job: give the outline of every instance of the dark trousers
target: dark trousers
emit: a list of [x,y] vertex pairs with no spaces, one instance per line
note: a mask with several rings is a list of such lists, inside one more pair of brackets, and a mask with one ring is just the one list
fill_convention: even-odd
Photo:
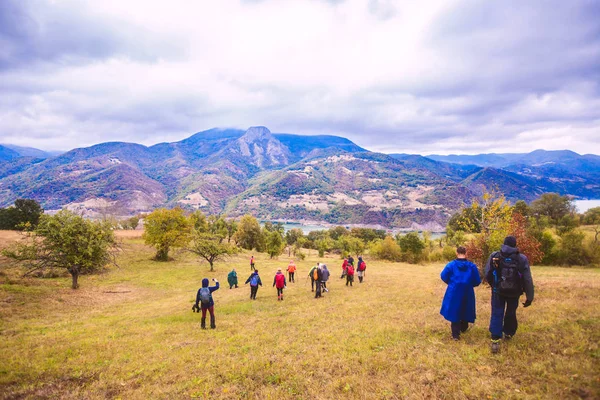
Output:
[[251,270],[251,271],[255,271],[255,264],[253,263],[250,264]]
[[291,282],[295,282],[294,279],[294,277],[295,273],[293,272],[289,272],[289,281]]
[[311,291],[314,291],[315,280],[311,277],[310,280],[311,278]]
[[283,297],[283,288],[277,288],[277,292],[278,298]]
[[352,275],[347,275],[346,278],[347,278],[346,282],[346,286],[348,286],[348,283],[351,287],[354,279],[354,276]]
[[451,322],[451,326],[452,336],[454,338],[459,338],[461,332],[465,332],[468,328],[468,322],[464,321],[459,321],[461,322]]
[[493,340],[502,339],[503,333],[511,336],[516,333],[518,326],[516,311],[518,307],[519,298],[509,298],[501,296],[496,293],[492,293],[491,304],[491,316],[489,330]]
[[252,299],[256,299],[256,297],[258,289],[258,285],[256,286],[251,286],[251,291],[250,298]]
[[316,287],[315,299],[322,296],[322,283],[319,281],[315,281]]

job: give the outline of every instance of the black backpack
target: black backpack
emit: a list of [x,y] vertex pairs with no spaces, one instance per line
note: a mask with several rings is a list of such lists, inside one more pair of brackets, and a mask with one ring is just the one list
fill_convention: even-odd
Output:
[[522,276],[519,270],[519,266],[520,260],[519,253],[515,253],[510,255],[505,255],[500,252],[496,254],[494,258],[497,258],[497,289],[499,294],[505,297],[519,297],[523,292]]

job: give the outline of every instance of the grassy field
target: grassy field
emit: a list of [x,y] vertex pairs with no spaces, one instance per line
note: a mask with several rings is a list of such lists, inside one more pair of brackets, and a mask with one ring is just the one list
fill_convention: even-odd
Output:
[[[500,355],[490,355],[488,330],[490,290],[486,287],[476,288],[478,321],[459,343],[450,340],[449,324],[438,314],[445,287],[438,277],[443,264],[421,266],[369,261],[366,282],[348,289],[339,278],[340,262],[336,257],[324,259],[332,271],[330,292],[315,300],[306,279],[309,267],[318,260],[314,253],[300,263],[297,283],[288,284],[284,301],[278,303],[272,281],[277,267],[286,267],[288,257],[270,260],[264,254],[254,254],[264,283],[256,301],[249,301],[249,287],[242,285],[249,273],[249,252],[217,266],[215,273],[208,273],[208,265],[188,255],[175,255],[176,261],[165,263],[151,262],[152,250],[144,246],[140,238],[130,234],[125,238],[119,266],[102,275],[81,277],[79,290],[71,290],[69,277],[46,279],[21,279],[6,271],[0,278],[0,398],[146,399],[151,398],[240,398],[261,399],[278,398],[443,399],[600,398],[600,269],[533,267],[537,299],[530,308],[518,310],[520,328],[513,342],[504,343]],[[217,277],[224,287],[215,293],[217,330],[200,330],[199,316],[190,310],[202,277]],[[241,288],[229,290],[225,276],[234,266],[240,275]],[[15,237],[0,232],[0,244]]]

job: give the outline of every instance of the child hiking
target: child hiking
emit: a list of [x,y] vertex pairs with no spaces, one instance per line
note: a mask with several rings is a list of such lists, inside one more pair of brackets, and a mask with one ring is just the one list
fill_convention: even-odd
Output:
[[344,279],[342,278],[346,277],[348,262],[348,258],[346,257],[344,257],[344,260],[342,266],[342,273],[340,277],[340,279]]
[[286,286],[286,279],[284,274],[282,273],[282,269],[278,268],[277,272],[274,278],[273,285],[273,287],[276,287],[277,291],[278,300],[283,300],[283,290]]
[[260,277],[258,273],[258,270],[254,270],[254,271],[249,277],[246,281],[245,284],[251,283],[250,284],[251,291],[250,295],[250,299],[256,300],[257,291],[259,286],[262,286],[262,283]]
[[466,332],[470,323],[474,323],[476,318],[476,307],[474,287],[479,286],[481,282],[479,272],[475,264],[466,259],[466,247],[460,246],[456,249],[456,259],[447,264],[441,274],[441,279],[448,285],[445,294],[440,312],[443,317],[451,323],[451,331],[453,340],[459,340],[461,332]]
[[365,275],[366,265],[367,264],[363,261],[362,256],[359,256],[358,258],[357,273],[359,281],[359,283],[362,283]]
[[346,282],[346,286],[350,285],[351,286],[353,285],[354,277],[354,269],[353,265],[349,263],[347,267]]
[[238,289],[238,280],[236,272],[234,268],[228,275],[227,277],[230,288],[231,290],[234,285],[236,289],[237,287]]
[[295,282],[294,277],[296,269],[296,268],[295,264],[293,260],[291,260],[287,268],[287,270],[289,277],[289,282]]
[[206,330],[206,316],[207,310],[210,314],[210,328],[215,330],[216,324],[214,310],[214,303],[212,295],[212,292],[218,290],[220,286],[218,281],[215,279],[212,280],[215,282],[215,286],[209,287],[209,281],[206,277],[202,281],[202,287],[198,290],[196,298],[196,302],[192,308],[194,312],[202,312],[201,323],[201,328]]

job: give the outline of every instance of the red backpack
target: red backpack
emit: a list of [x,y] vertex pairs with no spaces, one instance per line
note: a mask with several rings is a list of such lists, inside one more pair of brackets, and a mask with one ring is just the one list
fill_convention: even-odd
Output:
[[358,266],[358,271],[364,271],[366,268],[366,264],[363,260]]
[[355,275],[354,274],[354,269],[352,265],[350,263],[347,268],[347,274],[351,276]]
[[285,287],[285,276],[282,274],[277,273],[275,277],[276,287],[280,289]]

